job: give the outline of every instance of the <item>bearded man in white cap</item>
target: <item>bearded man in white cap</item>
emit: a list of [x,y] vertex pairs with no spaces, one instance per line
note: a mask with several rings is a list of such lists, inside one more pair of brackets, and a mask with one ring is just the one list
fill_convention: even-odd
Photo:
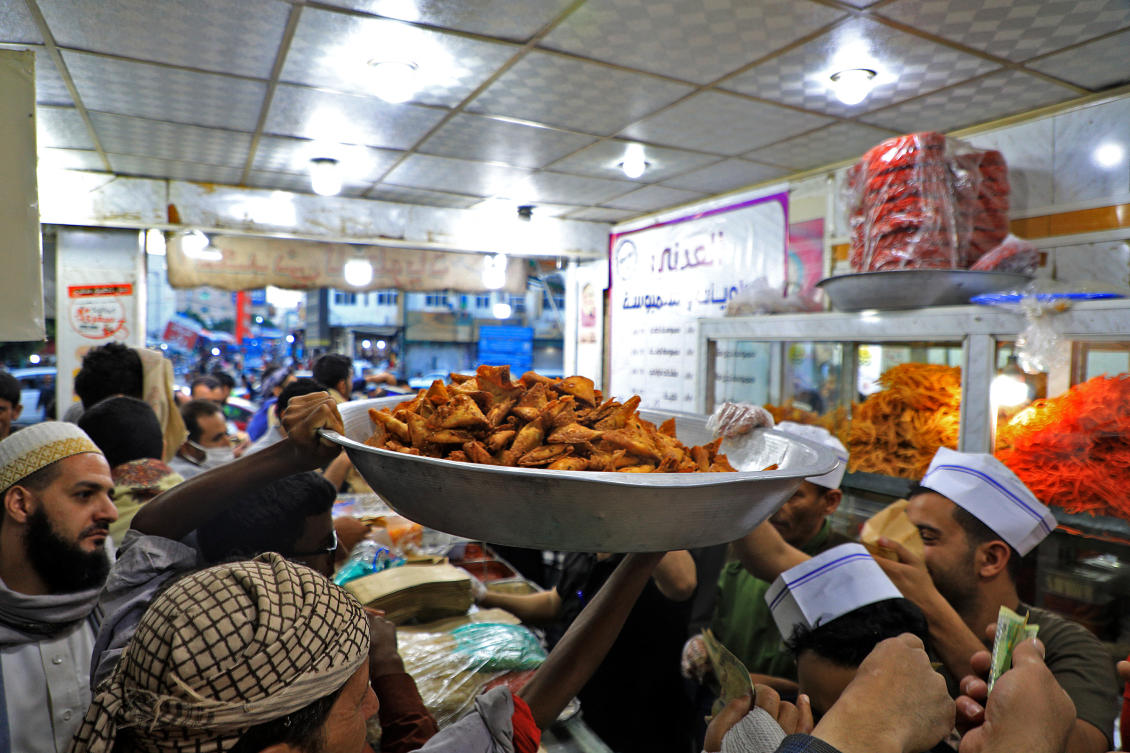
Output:
[[4,500],[0,527],[0,749],[28,753],[58,753],[65,751],[90,701],[89,666],[94,636],[92,615],[110,564],[105,548],[110,524],[118,518],[109,494],[114,485],[108,464],[99,449],[80,428],[66,422],[43,422],[0,441],[0,496]]
[[929,625],[932,644],[952,677],[959,678],[970,674],[970,657],[985,648],[986,626],[995,624],[1002,605],[1028,616],[1029,623],[1039,625],[1038,637],[1046,648],[1046,665],[1075,704],[1077,717],[1066,748],[1067,753],[1099,753],[1110,749],[1119,696],[1113,661],[1096,637],[1079,625],[1047,611],[1021,603],[1015,581],[1021,560],[1057,527],[1053,515],[1005,465],[989,454],[956,452],[942,447],[936,454],[922,482],[911,491],[907,513],[923,539],[925,554],[921,560],[895,542],[882,542],[898,551],[900,562],[879,559],[879,563],[901,592],[923,610]]

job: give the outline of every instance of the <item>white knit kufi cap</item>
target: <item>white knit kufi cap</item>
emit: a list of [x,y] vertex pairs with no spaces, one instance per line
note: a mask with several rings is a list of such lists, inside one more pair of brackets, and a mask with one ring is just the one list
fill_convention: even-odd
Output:
[[848,464],[849,454],[842,442],[824,428],[816,426],[785,421],[776,424],[775,428],[798,436],[809,441],[827,446],[833,450],[839,462],[833,470],[826,474],[819,476],[808,477],[804,480],[829,489],[838,489],[841,483]]
[[1057,524],[1052,514],[1008,467],[991,455],[982,453],[963,453],[940,447],[935,455],[921,485],[949,499],[978,519],[1010,545],[1023,557],[1055,529]]
[[895,598],[902,598],[901,594],[864,547],[858,544],[848,543],[831,548],[783,573],[775,580],[766,593],[765,598],[780,633],[786,639],[791,636],[796,625],[802,624],[811,629],[826,623],[868,604]]
[[81,453],[102,453],[88,435],[74,424],[56,421],[47,421],[15,432],[0,442],[0,492],[5,491],[14,484],[35,472],[59,460]]

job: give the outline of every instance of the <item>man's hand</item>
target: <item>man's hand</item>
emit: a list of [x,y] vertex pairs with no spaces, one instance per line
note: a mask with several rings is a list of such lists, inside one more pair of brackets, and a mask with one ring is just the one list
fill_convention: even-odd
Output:
[[[782,737],[796,733],[806,734],[813,729],[813,721],[810,702],[808,696],[801,694],[796,705],[780,700],[779,693],[765,685],[755,685],[754,690],[755,701],[751,707],[751,697],[745,696],[733,700],[718,713],[707,728],[703,749],[708,753],[714,753],[723,750],[724,739],[733,728],[740,725],[760,726],[765,724],[774,723],[779,727]],[[766,714],[750,714],[758,708]]]
[[[1076,718],[1075,706],[1044,663],[1044,647],[1037,639],[1023,641],[1013,652],[1013,667],[999,677],[983,708],[983,723],[967,732],[963,737],[959,749],[960,753],[1005,753],[1009,751],[1024,751],[1028,753],[1058,753],[1064,749]],[[974,677],[962,681],[963,696],[958,699],[958,706],[964,706],[963,716],[970,717],[981,704],[975,696],[983,698],[981,681]],[[985,656],[977,655],[975,665],[983,666]]]
[[706,649],[705,642],[701,634],[696,634],[686,641],[682,650],[680,661],[680,669],[683,677],[702,683],[708,674],[712,672],[710,660]]
[[904,753],[927,750],[941,740],[953,727],[956,706],[948,694],[944,678],[933,670],[921,640],[909,633],[880,642],[860,665],[854,678],[813,731],[813,735],[838,748],[843,753]]
[[903,595],[929,615],[930,610],[945,600],[935,586],[923,560],[916,556],[900,543],[881,537],[878,544],[882,547],[897,551],[899,562],[876,556],[875,560]]
[[404,665],[397,648],[396,628],[394,624],[384,619],[382,611],[365,608],[369,624],[371,640],[369,655],[369,672],[370,678],[378,677],[389,674],[398,674],[404,672]]
[[288,440],[299,450],[302,455],[311,459],[315,467],[321,467],[334,460],[341,452],[340,446],[318,437],[316,431],[323,428],[344,434],[344,430],[341,417],[333,399],[326,391],[293,397],[290,401],[281,418]]

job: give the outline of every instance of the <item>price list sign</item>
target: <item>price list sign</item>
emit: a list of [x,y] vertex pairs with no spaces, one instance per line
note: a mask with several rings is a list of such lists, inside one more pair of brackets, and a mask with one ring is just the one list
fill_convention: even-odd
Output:
[[[645,407],[693,412],[697,361],[697,319],[722,316],[730,299],[764,290],[781,294],[785,290],[787,269],[787,193],[776,193],[612,234],[610,241],[611,265],[611,394],[622,397],[639,394]],[[744,363],[728,373],[747,379],[757,379]]]

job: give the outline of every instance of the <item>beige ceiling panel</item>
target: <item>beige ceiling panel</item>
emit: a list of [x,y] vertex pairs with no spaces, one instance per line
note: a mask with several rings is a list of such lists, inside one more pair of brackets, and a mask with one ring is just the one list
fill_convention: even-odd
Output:
[[709,193],[718,193],[733,190],[755,183],[783,176],[787,171],[780,168],[739,159],[729,159],[717,164],[688,173],[666,181],[662,185]]
[[484,197],[495,195],[523,195],[529,192],[530,171],[517,168],[425,155],[412,155],[391,172],[385,182],[396,185],[442,191],[458,187],[463,192]]
[[636,185],[626,180],[611,180],[598,178],[582,177],[554,172],[542,171],[534,174],[529,181],[532,187],[531,198],[537,201],[544,201],[567,204],[597,204],[609,198],[621,195],[634,189]]
[[498,162],[519,167],[538,168],[595,141],[594,137],[550,128],[528,125],[475,115],[461,114],[453,118],[427,140],[418,150],[422,153],[482,161]]
[[1130,29],[1114,35],[1027,63],[1027,67],[1092,90],[1098,90],[1130,82]]
[[194,162],[240,168],[246,161],[251,141],[251,134],[149,120],[147,119],[93,112],[91,116],[97,134],[105,150],[110,152],[178,161]]
[[836,123],[829,126],[749,152],[744,156],[750,159],[782,166],[797,170],[804,170],[858,157],[865,151],[881,141],[895,134],[885,129],[851,123]]
[[613,208],[632,210],[644,212],[657,210],[705,198],[707,194],[654,185],[640,188],[630,193],[607,202],[606,205]]
[[169,178],[198,182],[232,185],[238,184],[241,170],[237,168],[130,155],[111,154],[107,155],[115,172],[120,174],[140,177]]

